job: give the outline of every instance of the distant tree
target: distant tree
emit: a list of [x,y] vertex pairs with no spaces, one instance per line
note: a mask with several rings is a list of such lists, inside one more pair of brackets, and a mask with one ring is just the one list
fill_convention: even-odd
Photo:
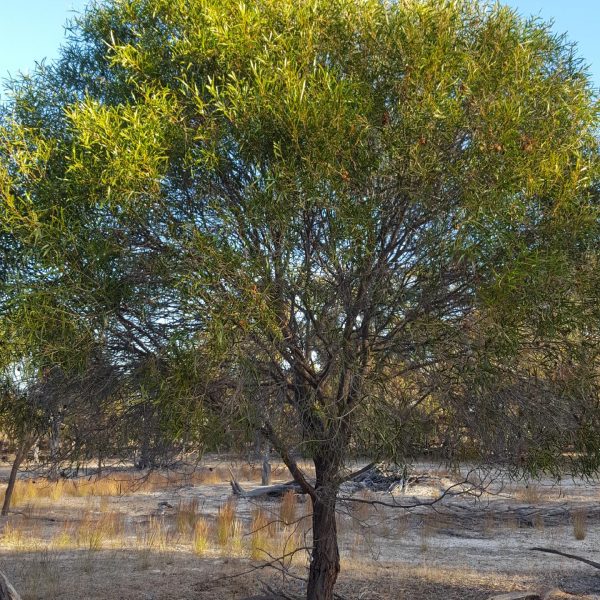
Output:
[[42,419],[39,408],[33,403],[29,402],[26,393],[10,378],[4,376],[0,386],[0,429],[7,439],[15,445],[15,455],[12,465],[1,511],[1,515],[7,515],[9,510],[12,496],[20,466],[37,440]]
[[[29,295],[18,294],[11,307],[13,321],[30,344],[51,338],[57,363],[75,366],[101,338],[115,365],[135,373],[132,353],[160,358],[151,396],[164,421],[214,429],[215,419],[259,428],[313,503],[313,535],[307,599],[331,600],[340,566],[335,518],[336,498],[348,457],[359,436],[372,440],[372,453],[407,453],[406,438],[381,424],[402,423],[403,409],[436,402],[447,413],[469,394],[443,394],[442,382],[451,382],[454,390],[473,378],[485,393],[499,381],[488,375],[522,352],[522,334],[547,341],[577,324],[578,307],[569,305],[577,257],[594,251],[598,212],[590,190],[597,173],[597,103],[585,71],[573,47],[538,20],[523,20],[507,7],[470,1],[299,0],[109,0],[94,4],[72,30],[61,60],[12,85],[13,100],[3,119],[0,177],[3,229],[17,239],[34,268],[27,276]],[[293,458],[299,449],[314,460],[316,480],[311,482]],[[557,395],[558,409],[568,410],[570,397]],[[392,381],[397,387],[396,405],[387,392]],[[463,357],[475,357],[460,370]]]

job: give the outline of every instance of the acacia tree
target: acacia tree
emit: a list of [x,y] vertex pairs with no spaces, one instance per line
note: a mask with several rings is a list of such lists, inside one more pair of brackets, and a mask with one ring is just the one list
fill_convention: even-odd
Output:
[[[163,359],[176,367],[162,371],[160,389],[245,419],[264,433],[313,505],[313,537],[307,595],[310,600],[331,600],[339,569],[335,513],[337,493],[355,437],[381,421],[381,391],[388,381],[400,382],[408,400],[398,406],[411,409],[435,393],[449,364],[455,370],[461,356],[477,356],[477,365],[518,354],[524,322],[534,337],[552,338],[568,305],[573,257],[588,248],[597,213],[589,191],[597,164],[597,111],[593,91],[573,47],[538,20],[523,20],[506,7],[469,1],[275,0],[110,0],[95,3],[77,24],[59,62],[13,85],[14,101],[4,120],[2,162],[3,226],[24,245],[43,276],[34,279],[48,300],[36,314],[42,323],[80,322],[77,351],[83,355],[89,339],[103,338],[109,348],[124,330],[137,332],[146,320],[164,336]],[[130,260],[147,267],[126,287],[114,286]],[[298,450],[313,458],[317,478],[312,482],[293,459]],[[403,447],[401,436],[393,436],[372,452]],[[15,314],[36,309],[22,297]],[[490,344],[477,343],[482,330]]]

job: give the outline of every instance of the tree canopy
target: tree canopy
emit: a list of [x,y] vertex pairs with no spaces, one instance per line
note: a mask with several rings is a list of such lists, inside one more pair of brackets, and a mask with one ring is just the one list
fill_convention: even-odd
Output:
[[[538,19],[523,19],[507,7],[468,0],[301,0],[108,0],[94,3],[73,26],[60,60],[14,82],[0,129],[1,247],[13,268],[3,270],[4,335],[14,346],[68,369],[84,369],[99,352],[179,427],[185,421],[204,428],[211,416],[257,428],[271,441],[313,503],[313,545],[308,598],[330,600],[339,566],[333,511],[347,456],[367,437],[373,454],[408,454],[422,439],[414,411],[436,411],[461,432],[486,414],[494,421],[515,406],[518,429],[555,457],[561,446],[582,438],[582,407],[591,400],[593,383],[568,389],[547,375],[577,346],[580,374],[596,359],[583,323],[593,314],[597,232],[598,103],[576,48]],[[298,450],[314,458],[317,480],[310,483],[293,458]],[[563,429],[559,439],[533,419],[550,408]],[[523,461],[544,467],[552,461],[525,448]],[[510,447],[510,437],[494,449]]]

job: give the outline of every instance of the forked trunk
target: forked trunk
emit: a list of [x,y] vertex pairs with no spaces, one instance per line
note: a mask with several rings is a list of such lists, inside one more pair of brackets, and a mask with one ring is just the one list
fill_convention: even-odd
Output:
[[337,531],[335,511],[337,489],[326,490],[322,488],[317,491],[318,497],[313,500],[313,544],[307,592],[307,600],[334,600],[334,588],[340,569],[340,561],[337,536]]

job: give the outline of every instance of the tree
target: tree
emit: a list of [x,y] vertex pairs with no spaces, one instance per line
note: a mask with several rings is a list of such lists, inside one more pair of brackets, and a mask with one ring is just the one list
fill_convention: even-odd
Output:
[[[500,364],[520,354],[522,331],[548,341],[578,310],[567,302],[575,272],[572,260],[592,248],[598,216],[590,189],[597,174],[597,104],[585,71],[572,46],[538,20],[523,20],[506,7],[469,1],[298,0],[109,0],[94,4],[74,27],[60,61],[13,85],[14,100],[4,120],[1,180],[4,228],[23,245],[42,276],[30,278],[44,295],[43,312],[20,296],[13,317],[32,338],[23,307],[54,328],[55,360],[70,363],[74,355],[57,323],[76,331],[78,357],[102,337],[118,366],[123,347],[149,354],[146,342],[160,332],[158,382],[154,398],[168,413],[181,414],[188,401],[259,428],[313,503],[313,538],[307,596],[311,600],[331,600],[339,569],[335,512],[338,489],[355,439],[378,425],[388,409],[402,425],[403,412],[430,401],[449,404],[460,395],[440,394],[441,382],[487,381],[482,365]],[[401,435],[378,437],[373,454],[408,451]],[[316,480],[312,482],[293,459],[299,449],[314,460]],[[400,403],[383,402],[391,381],[398,385]],[[466,371],[458,369],[464,356],[474,356]]]
[[25,391],[19,389],[18,384],[11,378],[5,376],[2,379],[0,393],[0,423],[2,431],[11,441],[15,442],[16,448],[15,457],[11,469],[1,511],[2,516],[8,515],[12,496],[20,466],[35,443],[40,430],[41,412],[40,407],[36,406],[36,402],[30,402]]

